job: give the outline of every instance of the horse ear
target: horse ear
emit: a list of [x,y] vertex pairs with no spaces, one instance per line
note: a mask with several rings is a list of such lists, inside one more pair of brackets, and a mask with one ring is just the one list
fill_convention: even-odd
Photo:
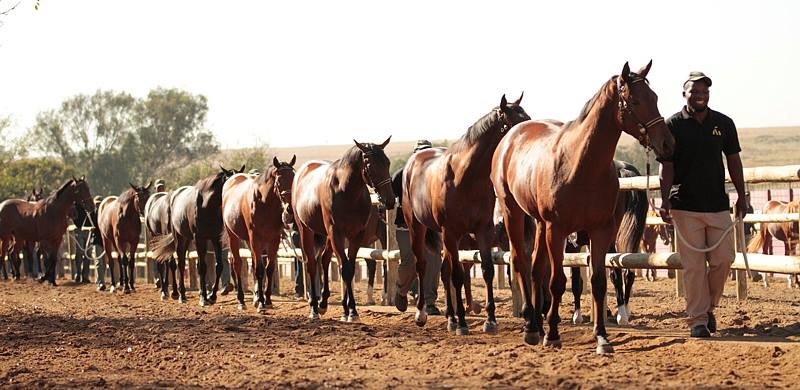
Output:
[[502,109],[506,108],[508,104],[507,101],[505,94],[503,94],[501,100],[499,107]]
[[148,185],[144,188],[149,191],[151,188],[153,183],[151,179],[148,183]]
[[73,174],[72,176],[72,180],[73,182],[77,182],[78,180]]
[[79,180],[81,181],[85,181],[85,175],[82,175]]
[[245,169],[245,164],[243,164],[240,169],[239,169],[237,173],[243,173]]
[[134,189],[136,192],[138,189],[138,187],[137,187],[133,184],[129,182],[130,187]]
[[277,158],[278,157],[273,157],[273,166],[276,168],[280,168],[280,164]]
[[296,161],[296,156],[294,153],[293,156],[289,164],[289,165],[293,167],[295,165]]
[[637,72],[641,77],[646,78],[647,74],[648,74],[650,69],[652,65],[652,59],[651,59],[646,66],[642,68]]
[[389,143],[391,139],[391,134],[383,143],[379,145],[380,150],[381,149],[384,149]]
[[356,146],[363,152],[367,152],[368,148],[363,145],[354,139],[355,140],[353,140]]
[[520,96],[514,103],[515,105],[519,106],[524,95],[524,91],[523,91]]
[[622,70],[620,74],[620,78],[625,82],[627,82],[629,81],[630,69],[628,62],[627,61],[624,65]]

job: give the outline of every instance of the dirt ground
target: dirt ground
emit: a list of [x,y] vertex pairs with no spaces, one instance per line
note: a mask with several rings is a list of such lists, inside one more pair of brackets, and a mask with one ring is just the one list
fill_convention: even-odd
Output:
[[[201,308],[193,291],[188,304],[160,301],[154,288],[142,284],[134,295],[115,295],[65,281],[55,288],[29,281],[0,281],[0,387],[41,387],[320,388],[324,387],[369,388],[617,388],[800,388],[800,291],[790,289],[778,278],[769,289],[751,285],[751,299],[741,304],[734,299],[735,286],[731,282],[718,313],[720,333],[709,340],[689,339],[682,317],[683,300],[673,295],[674,280],[649,281],[637,280],[632,305],[632,327],[608,326],[617,353],[612,356],[596,356],[590,325],[569,324],[572,296],[567,292],[562,310],[564,348],[556,349],[525,345],[522,341],[522,320],[510,317],[510,290],[500,290],[498,307],[499,335],[491,336],[481,333],[482,316],[469,317],[472,334],[461,338],[447,333],[444,317],[430,317],[426,328],[413,326],[413,312],[399,313],[392,307],[361,307],[361,324],[340,323],[341,307],[335,304],[321,320],[307,320],[307,304],[289,298],[290,280],[281,281],[287,295],[275,298],[275,308],[261,316],[250,305],[245,312],[238,311],[233,294],[221,298],[215,307]],[[359,285],[358,299],[363,303],[365,284]],[[583,296],[583,307],[590,307],[589,295]],[[479,287],[476,294],[482,301],[483,291]]]

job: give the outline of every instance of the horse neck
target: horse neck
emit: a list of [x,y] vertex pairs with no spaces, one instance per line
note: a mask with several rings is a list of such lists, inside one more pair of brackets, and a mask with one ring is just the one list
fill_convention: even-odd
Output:
[[[280,199],[275,192],[275,187],[277,181],[275,177],[269,177],[262,183],[256,183],[256,197],[260,203],[267,204],[273,203],[277,202],[280,203]],[[267,174],[266,172],[263,174]]]
[[502,138],[503,134],[499,130],[492,129],[483,134],[479,139],[467,148],[452,154],[455,157],[451,159],[451,164],[460,168],[455,170],[456,181],[460,182],[464,179],[469,178],[484,179],[489,180],[493,155]]
[[336,169],[336,174],[339,181],[338,189],[342,192],[349,194],[348,199],[357,199],[367,192],[366,182],[363,176],[363,161],[361,157],[357,157],[346,161],[342,160]]
[[[47,216],[48,220],[59,221],[64,219],[65,221],[71,207],[75,202],[75,195],[68,189],[67,189],[51,200],[50,198],[41,201],[44,212],[43,214]],[[57,216],[61,218],[52,218]]]
[[123,204],[119,204],[119,206],[118,206],[122,212],[123,217],[134,216],[138,216],[139,213],[136,208],[135,204],[135,200],[132,196],[128,201]]
[[566,130],[562,133],[559,146],[560,156],[571,156],[571,163],[567,164],[569,177],[581,179],[588,181],[605,180],[608,176],[609,169],[613,169],[611,165],[621,132],[617,119],[618,114],[616,89],[615,92],[597,97],[603,101],[597,101],[589,113],[580,124]]

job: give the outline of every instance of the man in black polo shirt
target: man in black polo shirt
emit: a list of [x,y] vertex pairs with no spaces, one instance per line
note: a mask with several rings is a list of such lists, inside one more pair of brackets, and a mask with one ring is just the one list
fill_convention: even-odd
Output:
[[[709,337],[716,329],[716,321],[713,312],[722,295],[725,282],[735,255],[732,231],[726,232],[732,223],[729,212],[729,199],[725,189],[725,175],[722,154],[726,156],[728,171],[738,194],[736,205],[736,214],[743,217],[747,209],[739,142],[736,128],[732,120],[723,114],[708,108],[709,90],[711,79],[701,72],[691,72],[684,85],[683,95],[687,102],[682,110],[668,119],[667,123],[676,141],[675,152],[671,158],[662,160],[660,172],[662,203],[661,216],[664,221],[673,223],[679,235],[677,246],[684,272],[683,279],[685,287],[686,310],[692,337]],[[717,247],[709,250],[718,243]]]

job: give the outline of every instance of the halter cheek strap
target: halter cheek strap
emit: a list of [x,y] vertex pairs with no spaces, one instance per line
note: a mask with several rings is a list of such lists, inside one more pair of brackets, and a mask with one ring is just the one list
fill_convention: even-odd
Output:
[[[623,96],[622,92],[624,87],[621,83],[620,78],[618,78],[617,83],[619,103],[618,102],[620,121],[621,126],[624,122],[624,117],[626,114],[632,116],[640,128],[640,135],[639,140],[645,148],[651,148],[649,137],[647,130],[660,123],[665,122],[664,117],[660,116],[654,118],[646,122],[639,119],[628,103],[628,102]],[[630,81],[627,85],[631,85],[647,80],[644,78],[638,77]]]
[[287,166],[283,166],[281,167],[276,169],[275,185],[274,183],[273,188],[274,193],[278,196],[279,200],[283,203],[281,196],[284,193],[291,195],[291,189],[288,191],[282,191],[279,187],[277,177],[277,172],[279,172],[282,170],[289,170],[293,171],[295,170],[291,167]]
[[[362,169],[362,173],[368,186],[370,186],[377,194],[377,188],[378,188],[386,184],[391,182],[391,177],[388,177],[376,184],[374,182],[372,178],[369,174],[366,163]],[[362,157],[367,157],[375,154],[370,150],[366,151],[362,151]]]

